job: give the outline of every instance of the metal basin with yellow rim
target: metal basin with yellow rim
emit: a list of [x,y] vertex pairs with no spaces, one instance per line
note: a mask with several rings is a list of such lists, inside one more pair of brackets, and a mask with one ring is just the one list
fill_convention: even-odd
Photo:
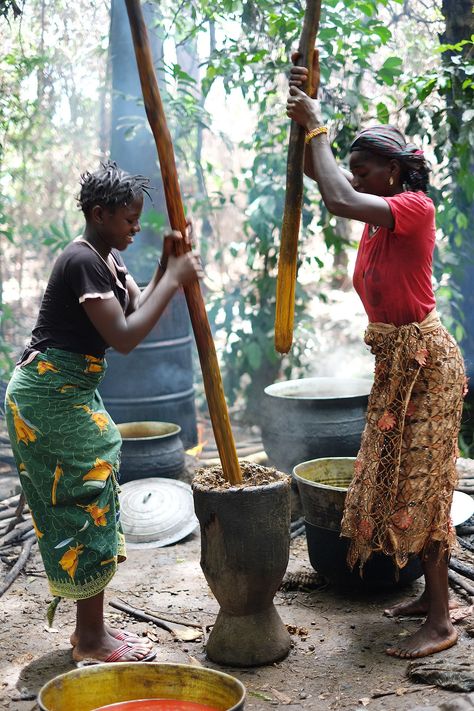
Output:
[[304,515],[309,558],[313,567],[333,583],[351,587],[387,588],[394,586],[402,586],[415,580],[422,575],[422,566],[417,556],[412,556],[404,568],[397,570],[391,557],[380,553],[375,553],[364,566],[363,578],[357,567],[351,572],[346,563],[349,539],[340,537],[341,524],[347,490],[353,477],[355,457],[327,457],[302,462],[294,467],[293,473],[301,498]]
[[184,472],[185,458],[184,447],[180,437],[181,429],[176,423],[153,421],[137,421],[117,424],[118,428],[122,437],[122,443],[120,473],[120,483],[152,477],[164,477],[180,479]]
[[90,711],[109,704],[140,699],[169,699],[192,702],[214,708],[218,711],[240,711],[244,710],[245,688],[239,680],[223,672],[195,666],[169,663],[156,663],[124,662],[122,663],[100,664],[74,670],[56,677],[43,686],[38,697],[38,703],[42,711]]

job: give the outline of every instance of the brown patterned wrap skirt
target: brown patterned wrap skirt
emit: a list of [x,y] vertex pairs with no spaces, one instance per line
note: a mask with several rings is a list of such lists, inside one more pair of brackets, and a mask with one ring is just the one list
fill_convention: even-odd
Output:
[[351,539],[347,562],[352,568],[358,561],[361,569],[373,552],[382,552],[391,556],[399,568],[405,566],[411,554],[421,554],[429,542],[440,541],[442,550],[448,550],[456,542],[450,514],[453,493],[457,480],[456,467],[457,445],[466,381],[463,359],[456,342],[441,324],[437,313],[433,310],[422,323],[413,323],[399,327],[381,323],[369,324],[364,338],[375,357],[374,383],[369,398],[366,423],[355,465],[354,478],[347,493],[341,531],[341,535]]

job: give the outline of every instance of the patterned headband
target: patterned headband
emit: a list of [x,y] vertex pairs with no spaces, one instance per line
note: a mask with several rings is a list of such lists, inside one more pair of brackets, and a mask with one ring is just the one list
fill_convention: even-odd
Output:
[[413,144],[407,144],[403,135],[399,130],[392,126],[388,125],[378,125],[362,130],[351,145],[350,151],[363,150],[367,150],[380,155],[398,157],[416,157],[423,159],[424,153]]

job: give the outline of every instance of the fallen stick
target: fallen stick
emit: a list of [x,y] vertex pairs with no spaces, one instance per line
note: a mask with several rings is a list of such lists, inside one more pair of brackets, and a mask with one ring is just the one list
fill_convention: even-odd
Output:
[[467,550],[474,552],[474,546],[463,539],[462,537],[458,536],[457,535],[457,539],[459,543],[459,544]]
[[0,510],[3,510],[4,508],[8,508],[15,505],[19,502],[20,497],[20,493],[15,495],[11,496],[0,501]]
[[2,519],[0,525],[0,530],[6,530],[12,520],[17,520],[15,516],[13,515],[12,515],[7,518]]
[[465,599],[470,602],[471,598],[468,594],[453,581],[448,579],[448,583],[449,587],[450,588],[459,596]]
[[474,585],[470,584],[466,579],[457,573],[450,569],[448,569],[448,579],[453,583],[457,585],[461,588],[472,597],[471,602],[474,602]]
[[8,519],[1,525],[0,526],[0,537],[1,537],[10,531],[12,528],[10,524],[12,520],[15,520],[15,526],[17,521],[17,520],[12,517],[12,518]]
[[462,598],[470,605],[474,602],[474,597],[472,596],[452,580],[449,580],[449,585],[455,592],[458,596]]
[[474,566],[471,566],[455,558],[451,557],[448,564],[449,568],[469,579],[474,581]]
[[202,625],[194,624],[185,625],[178,623],[172,623],[164,620],[158,617],[122,602],[114,599],[109,602],[110,606],[140,620],[154,624],[170,633],[181,640],[186,641],[192,641],[201,638],[202,634]]
[[7,545],[11,545],[15,540],[20,539],[27,532],[33,530],[33,524],[31,519],[29,519],[20,523],[9,531],[6,534],[0,543],[0,546],[3,547]]
[[26,531],[21,535],[20,540],[20,541],[24,541],[30,538],[35,535],[36,535],[34,528],[33,528]]
[[13,518],[15,513],[16,507],[11,507],[13,508],[6,508],[0,511],[0,520],[3,520]]
[[33,537],[26,541],[23,546],[20,554],[16,563],[5,577],[0,587],[0,597],[5,593],[20,573],[21,572],[29,557],[33,546],[36,542],[37,539]]
[[297,537],[305,532],[305,526],[304,524],[300,526],[291,530],[290,535],[290,539],[296,538]]
[[465,486],[461,484],[457,488],[456,486],[456,490],[460,492],[465,493],[472,495],[474,495],[474,486],[470,487],[471,486]]
[[466,526],[460,526],[456,528],[457,534],[460,535],[469,535],[474,533],[474,526],[470,525]]
[[[391,695],[397,695],[401,697],[406,695],[406,694],[419,692],[419,687],[414,689],[406,689],[400,694],[398,690],[386,691],[387,692],[379,691],[375,691],[371,696],[372,699],[380,698]],[[436,688],[436,685],[427,685],[423,687],[423,690],[431,688]]]
[[0,559],[4,564],[9,566],[9,567],[13,566],[18,559],[18,556],[13,553],[11,551],[7,553],[0,553]]
[[27,520],[22,513],[19,517],[13,516],[7,519],[3,520],[0,526],[0,537],[4,536],[14,529],[18,524],[23,523]]
[[7,527],[6,532],[7,533],[15,528],[16,524],[22,520],[25,507],[26,500],[23,491],[22,491],[19,496],[15,512],[14,519],[9,523]]

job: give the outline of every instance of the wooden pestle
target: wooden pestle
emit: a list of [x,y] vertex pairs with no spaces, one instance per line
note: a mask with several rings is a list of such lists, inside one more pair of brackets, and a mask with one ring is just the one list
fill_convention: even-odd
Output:
[[[290,131],[287,166],[285,204],[281,235],[276,295],[275,334],[275,349],[282,354],[289,352],[292,345],[297,267],[297,255],[298,237],[301,219],[303,195],[303,180],[304,140],[305,130],[292,119]],[[312,79],[311,73],[314,49],[321,11],[321,0],[307,0],[304,22],[298,49],[300,56],[297,64],[308,67],[309,71],[308,81],[303,89],[308,92]]]
[[[167,125],[157,81],[147,32],[139,0],[125,0],[131,29],[133,41],[146,112],[155,141],[159,157],[169,221],[172,229],[179,230],[183,235],[186,230],[186,220],[180,190],[171,137]],[[187,303],[201,365],[206,396],[215,439],[221,462],[223,475],[232,485],[243,482],[223,389],[222,381],[214,343],[199,283],[197,280],[184,288]],[[183,242],[172,242],[172,247],[177,257],[191,248]]]

